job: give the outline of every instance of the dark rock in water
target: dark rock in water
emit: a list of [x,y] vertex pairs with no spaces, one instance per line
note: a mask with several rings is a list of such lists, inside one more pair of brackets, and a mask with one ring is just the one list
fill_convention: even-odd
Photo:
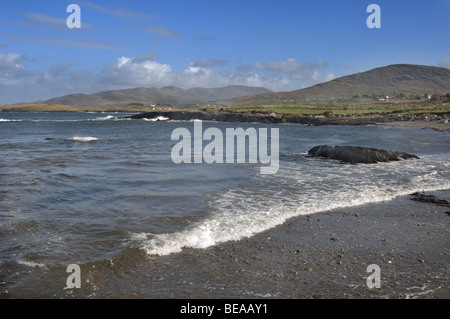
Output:
[[245,113],[217,112],[218,113],[211,112],[189,111],[154,111],[134,115],[125,117],[126,118],[134,119],[153,118],[157,118],[161,116],[170,120],[204,120],[209,121],[232,122],[253,122],[271,124],[281,123],[285,121],[281,116],[265,115],[255,114],[249,113]]
[[414,197],[409,198],[411,199],[411,200],[423,202],[430,203],[442,206],[449,206],[450,208],[450,205],[448,201],[439,199],[433,195],[427,195],[417,192],[410,195]]
[[313,157],[321,157],[338,160],[346,163],[350,163],[354,164],[359,163],[373,163],[394,161],[398,161],[401,159],[419,159],[416,155],[395,151],[390,151],[370,148],[351,146],[336,146],[320,145],[322,146],[317,146],[309,150],[308,154]]

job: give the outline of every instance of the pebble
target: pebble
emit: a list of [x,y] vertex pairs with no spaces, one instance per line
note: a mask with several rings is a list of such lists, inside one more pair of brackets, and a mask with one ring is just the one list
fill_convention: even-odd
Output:
[[337,241],[340,239],[336,238],[334,233],[332,234],[331,235],[330,240]]

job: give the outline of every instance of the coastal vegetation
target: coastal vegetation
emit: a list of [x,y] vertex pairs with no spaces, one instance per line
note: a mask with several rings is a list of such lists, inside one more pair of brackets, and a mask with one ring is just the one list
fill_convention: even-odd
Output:
[[175,111],[179,110],[188,111],[199,111],[216,113],[220,112],[235,113],[271,114],[288,115],[312,115],[330,117],[336,116],[359,115],[379,115],[398,114],[413,115],[436,114],[450,114],[450,93],[445,95],[434,95],[430,98],[425,99],[411,98],[392,98],[388,100],[384,100],[362,97],[354,97],[350,99],[346,99],[325,101],[311,101],[307,102],[295,101],[274,101],[254,102],[230,105],[217,105],[213,106],[203,105],[187,108],[177,108],[166,106],[158,106],[154,107],[136,103],[127,105],[107,106],[84,106],[53,104],[31,103],[8,105],[0,105],[0,111],[17,111],[40,112],[57,111],[80,112],[140,112],[163,111]]
[[400,98],[381,101],[368,98],[356,98],[341,100],[319,101],[304,102],[294,101],[253,102],[226,106],[203,107],[202,110],[212,112],[224,111],[227,112],[248,113],[249,112],[253,113],[291,115],[322,115],[326,116],[341,115],[371,115],[404,114],[408,115],[421,114],[435,114],[450,113],[450,97],[443,96],[438,95],[434,100],[430,99],[404,99]]

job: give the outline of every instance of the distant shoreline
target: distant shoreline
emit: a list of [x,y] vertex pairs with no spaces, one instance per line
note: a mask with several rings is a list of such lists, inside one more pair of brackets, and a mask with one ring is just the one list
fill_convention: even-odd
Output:
[[328,117],[321,115],[293,115],[289,116],[285,115],[273,114],[238,113],[230,112],[212,112],[190,111],[154,111],[152,112],[147,112],[125,117],[133,119],[155,119],[159,117],[167,118],[170,120],[200,120],[226,122],[236,122],[259,123],[269,124],[292,123],[315,126],[328,125],[384,125],[408,127],[416,127],[432,129],[439,131],[450,131],[450,125],[449,121],[450,113],[433,115],[432,117],[424,116],[398,115],[391,114],[383,115],[363,115],[333,116]]
[[103,107],[91,107],[65,106],[62,108],[58,105],[52,105],[47,108],[38,107],[34,109],[35,105],[32,104],[28,107],[13,107],[9,105],[0,106],[0,113],[19,112],[92,112],[137,113],[130,116],[124,116],[124,118],[137,119],[155,119],[159,117],[167,118],[170,120],[187,121],[197,119],[206,121],[254,123],[273,124],[290,123],[314,126],[331,125],[349,126],[364,125],[384,125],[402,127],[413,127],[444,132],[450,132],[450,112],[410,114],[393,113],[381,114],[304,114],[292,115],[273,113],[261,113],[255,110],[247,112],[213,111],[197,110],[193,109],[157,110],[137,109],[134,108],[110,109]]

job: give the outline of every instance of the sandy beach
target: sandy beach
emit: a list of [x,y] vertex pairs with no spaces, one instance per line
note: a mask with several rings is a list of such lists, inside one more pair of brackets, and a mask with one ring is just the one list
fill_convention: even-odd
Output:
[[[133,286],[133,291],[121,291],[122,293],[140,298],[173,299],[218,299],[227,298],[236,299],[406,299],[418,298],[431,299],[450,299],[449,278],[449,268],[450,208],[411,200],[409,196],[402,196],[391,201],[346,208],[293,218],[280,226],[247,239],[222,244],[206,249],[186,249],[180,253],[157,258],[149,256],[134,268],[151,270],[152,276],[143,278],[138,272],[123,274],[111,271],[112,282],[114,276],[127,277],[128,287]],[[373,264],[380,266],[380,288],[369,289],[367,285],[368,266]],[[450,190],[431,193],[441,199],[450,200]],[[98,297],[107,298],[102,292],[124,288],[105,284]],[[106,264],[103,273],[112,270]],[[97,280],[94,275],[90,280]]]
[[[221,245],[205,252],[214,264],[224,267],[224,272],[229,274],[232,269],[236,278],[228,280],[230,287],[223,291],[225,297],[241,297],[234,292],[233,286],[244,287],[256,297],[289,298],[449,298],[449,261],[450,216],[448,212],[450,208],[412,201],[407,196],[388,202],[341,209],[313,215],[295,218],[278,228],[240,242]],[[366,279],[368,275],[367,268],[369,264],[378,264],[381,269],[381,289],[368,289]],[[441,198],[450,199],[450,191],[434,193]],[[201,252],[190,252],[196,254]]]

